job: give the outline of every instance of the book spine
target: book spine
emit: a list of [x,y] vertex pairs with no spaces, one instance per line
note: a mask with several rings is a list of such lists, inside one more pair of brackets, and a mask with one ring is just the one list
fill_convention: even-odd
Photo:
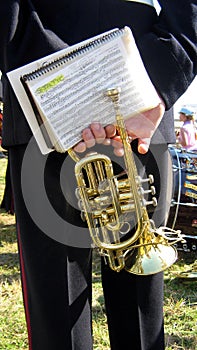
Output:
[[126,32],[127,28],[126,26],[125,28],[119,29],[115,29],[110,32],[103,35],[94,40],[90,41],[74,50],[69,52],[55,60],[45,65],[30,73],[26,74],[22,76],[22,80],[26,81],[30,81],[35,79],[63,65],[69,61],[73,60],[76,57],[87,52],[96,47],[108,42],[113,39],[122,35]]

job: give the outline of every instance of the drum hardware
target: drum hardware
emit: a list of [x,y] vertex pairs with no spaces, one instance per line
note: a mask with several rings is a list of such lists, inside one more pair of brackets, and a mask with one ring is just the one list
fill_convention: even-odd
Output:
[[[180,206],[189,207],[197,207],[197,204],[193,203],[178,202],[177,202],[173,199],[172,198],[171,205],[171,206],[180,205]],[[196,224],[197,226],[197,223]],[[195,228],[195,225],[194,226]]]
[[[178,188],[177,201],[176,206],[177,204],[176,208],[173,221],[171,226],[173,230],[175,227],[175,226],[178,214],[179,206],[180,199],[181,195],[181,185],[180,187],[181,181],[181,174],[180,169],[181,171],[181,166],[180,161],[177,155],[177,153],[176,153],[177,159],[177,163],[178,163],[177,167],[173,162],[173,166],[172,168],[174,172],[178,170],[179,170],[178,175],[178,184],[179,184]],[[172,199],[171,205],[174,205],[175,204]],[[176,152],[176,150],[174,151]]]
[[197,250],[197,236],[183,235],[183,239],[184,238],[186,243],[182,243],[181,245],[181,242],[175,244],[175,246],[178,251],[182,251],[186,253],[191,253],[191,252],[195,253]]
[[[186,154],[186,152],[171,146],[169,148],[169,152],[171,156],[172,163],[173,179],[173,193],[171,201],[171,205],[167,224],[174,229],[180,229],[185,240],[185,243],[178,242],[176,245],[177,250],[184,253],[189,254],[194,254],[196,257],[197,249],[197,202],[196,198],[197,186],[196,180],[197,182],[197,153],[190,153]],[[190,159],[191,157],[195,157],[195,160]]]
[[[177,242],[176,247],[177,251],[186,256],[196,259],[197,253],[197,152],[187,152],[170,145],[169,152],[171,156],[172,163],[173,185],[173,192],[168,220],[167,224],[174,229],[180,229],[185,240],[185,243]],[[197,277],[197,265],[194,263],[191,269],[187,271],[184,271],[177,276],[178,278],[182,279],[186,282],[196,281]]]

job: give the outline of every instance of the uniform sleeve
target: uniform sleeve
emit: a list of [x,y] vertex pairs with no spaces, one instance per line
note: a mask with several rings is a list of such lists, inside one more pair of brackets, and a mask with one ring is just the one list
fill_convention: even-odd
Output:
[[152,31],[142,37],[138,41],[138,46],[146,68],[155,87],[165,102],[167,108],[168,110],[186,90],[196,75],[197,65],[197,0],[159,0],[161,11],[158,17],[158,21],[152,29]]
[[22,1],[24,0],[7,0],[2,2],[0,8],[0,34],[1,32],[0,41],[0,69],[2,72],[6,72],[12,69],[16,68],[53,52],[61,49],[67,46],[56,34],[44,28],[30,0]]

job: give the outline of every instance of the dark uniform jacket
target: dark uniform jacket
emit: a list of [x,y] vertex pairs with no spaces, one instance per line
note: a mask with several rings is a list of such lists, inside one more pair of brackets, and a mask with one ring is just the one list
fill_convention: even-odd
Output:
[[[183,94],[195,76],[197,63],[196,57],[196,46],[197,0],[160,0],[161,11],[159,17],[153,6],[146,4],[141,1],[106,0],[7,0],[0,3],[0,69],[3,73],[4,93],[4,112],[3,145],[8,146],[27,143],[31,136],[31,132],[15,96],[7,80],[6,73],[11,70],[70,45],[115,27],[129,26],[132,30],[146,68],[153,83],[166,104],[166,110],[170,109],[178,98]],[[173,113],[166,113],[159,127],[168,142],[174,142]]]

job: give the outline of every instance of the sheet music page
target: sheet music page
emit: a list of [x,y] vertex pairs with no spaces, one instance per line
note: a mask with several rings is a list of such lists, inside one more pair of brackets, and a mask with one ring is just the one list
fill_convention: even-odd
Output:
[[58,147],[64,151],[75,145],[81,138],[81,133],[84,128],[90,125],[91,121],[97,121],[105,125],[111,123],[115,123],[115,113],[113,105],[110,99],[104,95],[107,89],[117,87],[121,88],[120,101],[121,112],[125,119],[135,114],[156,106],[160,100],[147,74],[142,62],[134,40],[130,30],[122,38],[118,37],[82,54],[77,56],[63,65],[58,65],[54,69],[27,82],[35,102],[46,125],[46,128],[56,135],[52,142],[58,141]]

